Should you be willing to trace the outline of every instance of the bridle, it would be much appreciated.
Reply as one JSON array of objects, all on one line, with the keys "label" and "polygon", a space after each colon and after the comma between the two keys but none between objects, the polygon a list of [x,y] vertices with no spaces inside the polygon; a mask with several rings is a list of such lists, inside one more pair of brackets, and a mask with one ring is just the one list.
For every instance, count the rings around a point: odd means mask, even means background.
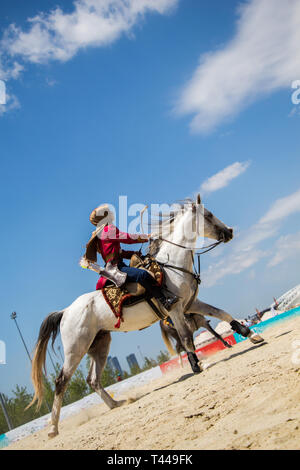
[{"label": "bridle", "polygon": [[[168,243],[191,252],[192,260],[194,271],[190,271],[184,268],[177,266],[168,264],[168,262],[164,263],[156,260],[157,263],[164,268],[168,268],[180,271],[193,276],[199,286],[201,282],[200,256],[216,248],[219,244],[224,242],[224,239],[218,241],[207,246],[199,248],[194,248],[192,249],[183,245],[178,244],[169,240],[159,237],[158,240]],[[198,268],[195,267],[195,255],[197,256],[198,264]],[[203,250],[200,252],[194,253],[195,250]]]},{"label": "bridle", "polygon": [[[194,278],[199,286],[201,282],[200,269],[200,256],[212,250],[217,247],[220,243],[225,242],[224,234],[222,238],[216,242],[204,247],[198,248],[191,248],[171,241],[160,237],[153,239],[154,240],[159,240],[170,244],[191,252],[192,260],[194,271],[190,271],[178,266],[168,264],[168,262],[165,263],[157,261],[158,264],[164,268],[168,268],[179,271],[189,274],[194,277]],[[144,211],[149,207],[145,206],[142,210],[140,214],[141,218],[141,227],[143,227],[143,215]],[[197,256],[198,264],[197,269],[195,266],[195,255]],[[193,212],[195,212],[195,205],[193,202]],[[201,250],[200,252],[194,253],[195,250]],[[200,198],[197,203],[199,204],[201,203]]]}]

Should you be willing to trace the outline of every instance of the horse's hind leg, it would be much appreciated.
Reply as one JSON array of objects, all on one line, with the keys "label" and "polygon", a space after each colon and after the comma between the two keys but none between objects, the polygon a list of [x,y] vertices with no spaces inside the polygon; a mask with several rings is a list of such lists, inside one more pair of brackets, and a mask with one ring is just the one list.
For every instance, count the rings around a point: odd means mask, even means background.
[{"label": "horse's hind leg", "polygon": [[93,390],[98,393],[108,407],[111,409],[118,407],[122,405],[127,401],[124,400],[115,401],[104,389],[101,384],[101,377],[107,358],[109,351],[111,341],[111,337],[110,332],[100,332],[95,339],[88,352],[92,359],[87,381]]},{"label": "horse's hind leg", "polygon": [[52,438],[58,435],[58,425],[63,398],[65,391],[70,380],[72,376],[79,364],[83,356],[78,354],[78,355],[74,354],[67,354],[65,358],[64,364],[59,375],[55,381],[55,393],[51,416],[51,427],[47,437]]},{"label": "horse's hind leg", "polygon": [[50,438],[55,437],[58,433],[58,425],[63,398],[66,389],[69,382],[83,357],[87,352],[93,340],[95,334],[92,330],[85,334],[81,333],[76,335],[69,334],[67,329],[65,333],[62,329],[61,331],[63,344],[64,346],[65,360],[61,371],[55,382],[55,393],[51,417],[51,427],[48,435]]}]

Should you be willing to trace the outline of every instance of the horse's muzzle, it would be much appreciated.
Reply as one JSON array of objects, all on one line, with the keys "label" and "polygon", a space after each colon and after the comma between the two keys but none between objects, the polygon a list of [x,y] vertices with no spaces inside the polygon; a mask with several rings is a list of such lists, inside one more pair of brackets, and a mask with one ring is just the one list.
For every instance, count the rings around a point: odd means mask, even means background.
[{"label": "horse's muzzle", "polygon": [[227,228],[229,229],[226,229],[220,233],[220,238],[219,240],[224,242],[225,243],[229,242],[233,237],[233,229],[231,228]]}]

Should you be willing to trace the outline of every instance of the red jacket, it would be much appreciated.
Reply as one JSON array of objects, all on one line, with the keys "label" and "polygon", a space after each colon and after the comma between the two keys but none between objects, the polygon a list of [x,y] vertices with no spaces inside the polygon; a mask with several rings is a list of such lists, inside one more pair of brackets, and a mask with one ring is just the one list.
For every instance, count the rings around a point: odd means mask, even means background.
[{"label": "red jacket", "polygon": [[[111,261],[116,264],[124,258],[129,260],[135,252],[122,250],[120,245],[121,243],[128,244],[144,243],[148,241],[148,235],[129,234],[125,232],[121,232],[117,227],[111,224],[104,227],[98,240],[98,251],[101,255],[105,263]],[[107,280],[105,277],[101,276],[97,283],[96,289],[98,290],[103,288]]]}]

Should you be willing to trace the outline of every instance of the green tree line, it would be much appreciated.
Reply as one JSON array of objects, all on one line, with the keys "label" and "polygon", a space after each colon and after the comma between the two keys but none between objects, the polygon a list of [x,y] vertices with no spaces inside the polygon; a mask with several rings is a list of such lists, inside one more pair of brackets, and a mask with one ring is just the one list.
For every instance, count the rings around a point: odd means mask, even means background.
[{"label": "green tree line", "polygon": [[[44,377],[44,401],[39,411],[34,406],[26,410],[26,408],[33,398],[33,394],[28,391],[26,387],[17,385],[12,392],[10,397],[3,395],[4,402],[13,428],[17,427],[44,415],[49,413],[47,405],[51,408],[53,403],[55,383],[55,379],[61,368],[60,364],[56,364],[55,369],[55,373],[50,374],[50,377]],[[161,364],[169,359],[169,354],[161,350],[156,359],[145,357],[143,367],[136,366],[130,369],[130,373],[124,371],[120,378],[116,371],[107,364],[104,369],[101,380],[103,387],[107,387],[121,379],[122,380]],[[80,366],[74,374],[69,384],[63,400],[63,406],[70,404],[94,392],[86,382],[87,370],[89,367],[89,357],[86,358],[86,367]],[[9,430],[2,408],[0,406],[0,435],[5,433]]]}]

